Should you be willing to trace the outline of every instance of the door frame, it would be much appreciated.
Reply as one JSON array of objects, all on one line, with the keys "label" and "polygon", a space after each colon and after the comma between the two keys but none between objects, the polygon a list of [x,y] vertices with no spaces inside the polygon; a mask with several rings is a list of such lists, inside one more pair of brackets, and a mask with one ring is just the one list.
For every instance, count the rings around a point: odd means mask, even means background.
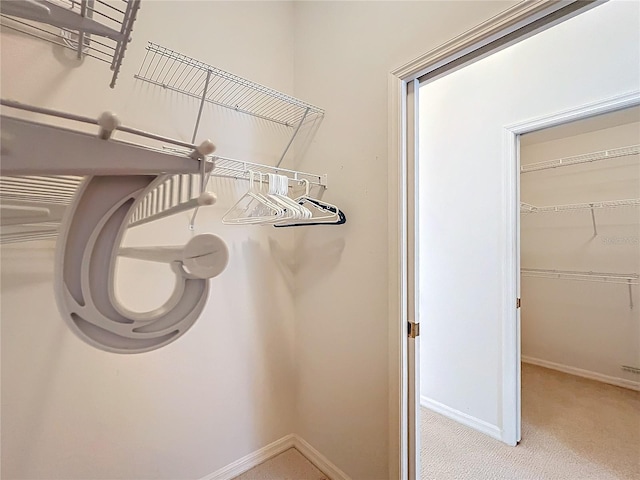
[{"label": "door frame", "polygon": [[[388,195],[389,249],[388,261],[389,275],[389,478],[416,480],[418,476],[416,469],[418,452],[417,433],[417,401],[419,384],[416,374],[419,365],[417,339],[410,339],[407,333],[409,321],[418,323],[416,298],[409,290],[417,285],[413,265],[418,255],[416,237],[417,200],[415,190],[417,158],[417,115],[413,114],[417,100],[417,84],[420,80],[438,78],[607,1],[549,0],[530,0],[519,3],[472,29],[391,72],[388,77],[389,106]],[[504,241],[512,255],[505,265],[503,341],[503,367],[507,368],[503,377],[502,410],[502,440],[514,446],[519,439],[520,430],[519,379],[519,312],[514,306],[518,291],[518,235],[519,231],[518,166],[518,125],[506,128],[504,136],[505,147],[515,155],[504,172],[505,195],[513,206],[507,214]]]}]

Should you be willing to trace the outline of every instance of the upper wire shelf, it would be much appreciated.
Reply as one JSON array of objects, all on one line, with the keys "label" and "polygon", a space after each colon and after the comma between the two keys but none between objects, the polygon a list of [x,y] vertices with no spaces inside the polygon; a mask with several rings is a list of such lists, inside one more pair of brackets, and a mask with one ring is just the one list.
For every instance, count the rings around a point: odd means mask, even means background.
[{"label": "upper wire shelf", "polygon": [[140,5],[140,0],[31,0],[1,0],[0,5],[2,27],[33,37],[40,39],[69,50],[75,51],[78,59],[90,57],[109,64],[113,72],[110,84],[111,89],[115,86]]},{"label": "upper wire shelf", "polygon": [[305,119],[309,121],[324,115],[323,109],[259,84],[220,69],[152,42],[148,42],[146,54],[138,73],[133,77],[213,104],[289,127],[294,128],[300,125]]},{"label": "upper wire shelf", "polygon": [[636,155],[640,154],[640,145],[631,145],[629,146],[578,155],[529,164],[521,166],[521,173],[525,173],[542,170],[580,164],[589,163],[597,161],[606,160],[628,156]]}]

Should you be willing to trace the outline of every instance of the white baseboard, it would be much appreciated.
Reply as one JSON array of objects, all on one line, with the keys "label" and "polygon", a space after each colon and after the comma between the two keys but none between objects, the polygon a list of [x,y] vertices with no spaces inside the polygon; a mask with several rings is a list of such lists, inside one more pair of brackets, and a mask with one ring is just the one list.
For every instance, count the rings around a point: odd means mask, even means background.
[{"label": "white baseboard", "polygon": [[525,363],[536,365],[555,370],[574,375],[629,389],[640,391],[640,382],[606,375],[582,369],[535,358],[523,355],[520,360]]},{"label": "white baseboard", "polygon": [[299,436],[295,434],[290,434],[254,452],[249,454],[218,470],[202,478],[201,480],[229,480],[244,473],[249,470],[291,448],[295,448],[331,480],[351,480],[349,476],[344,473],[317,450]]},{"label": "white baseboard", "polygon": [[321,471],[331,480],[351,480],[349,476],[343,472],[318,451],[302,438],[295,434],[295,448]]},{"label": "white baseboard", "polygon": [[502,441],[502,430],[496,426],[470,415],[452,408],[425,396],[420,396],[420,402],[421,406],[425,407],[449,418],[459,423],[474,429],[489,436],[498,440]]},{"label": "white baseboard", "polygon": [[295,446],[295,435],[290,434],[256,451],[249,454],[214,472],[202,478],[201,480],[229,480],[241,474],[279,454]]}]

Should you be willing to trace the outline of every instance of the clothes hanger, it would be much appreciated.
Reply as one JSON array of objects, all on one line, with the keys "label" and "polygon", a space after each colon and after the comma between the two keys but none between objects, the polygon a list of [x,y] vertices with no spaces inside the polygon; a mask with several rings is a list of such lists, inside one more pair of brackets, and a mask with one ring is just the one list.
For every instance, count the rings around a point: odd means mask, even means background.
[{"label": "clothes hanger", "polygon": [[285,208],[289,214],[286,219],[291,219],[302,220],[312,218],[312,213],[304,206],[291,199],[288,195],[288,176],[273,174],[268,174],[269,182],[269,194]]},{"label": "clothes hanger", "polygon": [[[285,210],[280,206],[268,198],[261,192],[262,184],[262,174],[258,172],[249,171],[249,190],[222,216],[222,222],[229,225],[250,224],[256,224],[279,220],[285,217]],[[260,175],[260,189],[255,186],[255,177]]]},{"label": "clothes hanger", "polygon": [[346,223],[346,215],[334,205],[328,203],[311,197],[309,194],[309,183],[306,179],[302,179],[302,182],[305,183],[305,193],[295,200],[298,204],[302,205],[309,204],[314,208],[314,213],[319,211],[323,214],[313,216],[305,221],[299,221],[295,223],[289,223],[283,222],[273,225],[277,227],[309,226],[314,225],[340,225]]}]

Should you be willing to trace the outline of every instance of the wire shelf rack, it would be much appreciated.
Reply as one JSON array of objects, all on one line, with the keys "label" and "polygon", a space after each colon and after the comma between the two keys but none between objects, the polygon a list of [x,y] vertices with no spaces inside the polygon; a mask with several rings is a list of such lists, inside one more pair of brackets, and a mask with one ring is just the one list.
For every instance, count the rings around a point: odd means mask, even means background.
[{"label": "wire shelf rack", "polygon": [[324,115],[325,110],[259,84],[220,69],[152,42],[149,41],[145,57],[135,78],[223,107],[285,126],[295,128],[306,120],[310,121]]},{"label": "wire shelf rack", "polygon": [[604,272],[584,271],[562,270],[522,268],[521,271],[522,276],[542,278],[550,278],[572,280],[610,283],[630,285],[640,285],[640,276],[636,273],[616,273]]},{"label": "wire shelf rack", "polygon": [[640,154],[640,145],[631,145],[629,146],[589,153],[580,155],[544,161],[521,166],[521,173],[525,173],[567,166],[587,163],[618,158]]},{"label": "wire shelf rack", "polygon": [[0,176],[0,200],[7,201],[43,202],[60,205],[66,205],[70,203],[83,177],[77,176]]},{"label": "wire shelf rack", "polygon": [[109,64],[113,73],[109,87],[114,88],[137,15],[141,0],[42,0],[31,2],[19,0],[0,1],[1,27],[43,40],[66,49],[75,51],[78,59],[89,57]]},{"label": "wire shelf rack", "polygon": [[[133,213],[129,224],[131,228],[191,208],[197,208],[196,200],[202,192],[199,175],[191,174],[180,174],[170,176],[153,190],[147,194]],[[214,177],[248,180],[252,173],[265,174],[264,182],[266,180],[266,174],[271,173],[287,176],[292,184],[307,182],[311,185],[322,187],[327,187],[327,176],[296,171],[218,156],[207,157],[214,165],[207,183],[207,189],[214,188],[211,184]],[[165,148],[178,153],[185,153],[183,149]]]},{"label": "wire shelf rack", "polygon": [[543,213],[584,210],[588,210],[609,208],[630,207],[636,207],[640,206],[640,199],[625,199],[623,200],[600,201],[587,203],[570,204],[546,206],[536,206],[522,202],[520,209],[521,213],[527,214],[534,213]]}]

